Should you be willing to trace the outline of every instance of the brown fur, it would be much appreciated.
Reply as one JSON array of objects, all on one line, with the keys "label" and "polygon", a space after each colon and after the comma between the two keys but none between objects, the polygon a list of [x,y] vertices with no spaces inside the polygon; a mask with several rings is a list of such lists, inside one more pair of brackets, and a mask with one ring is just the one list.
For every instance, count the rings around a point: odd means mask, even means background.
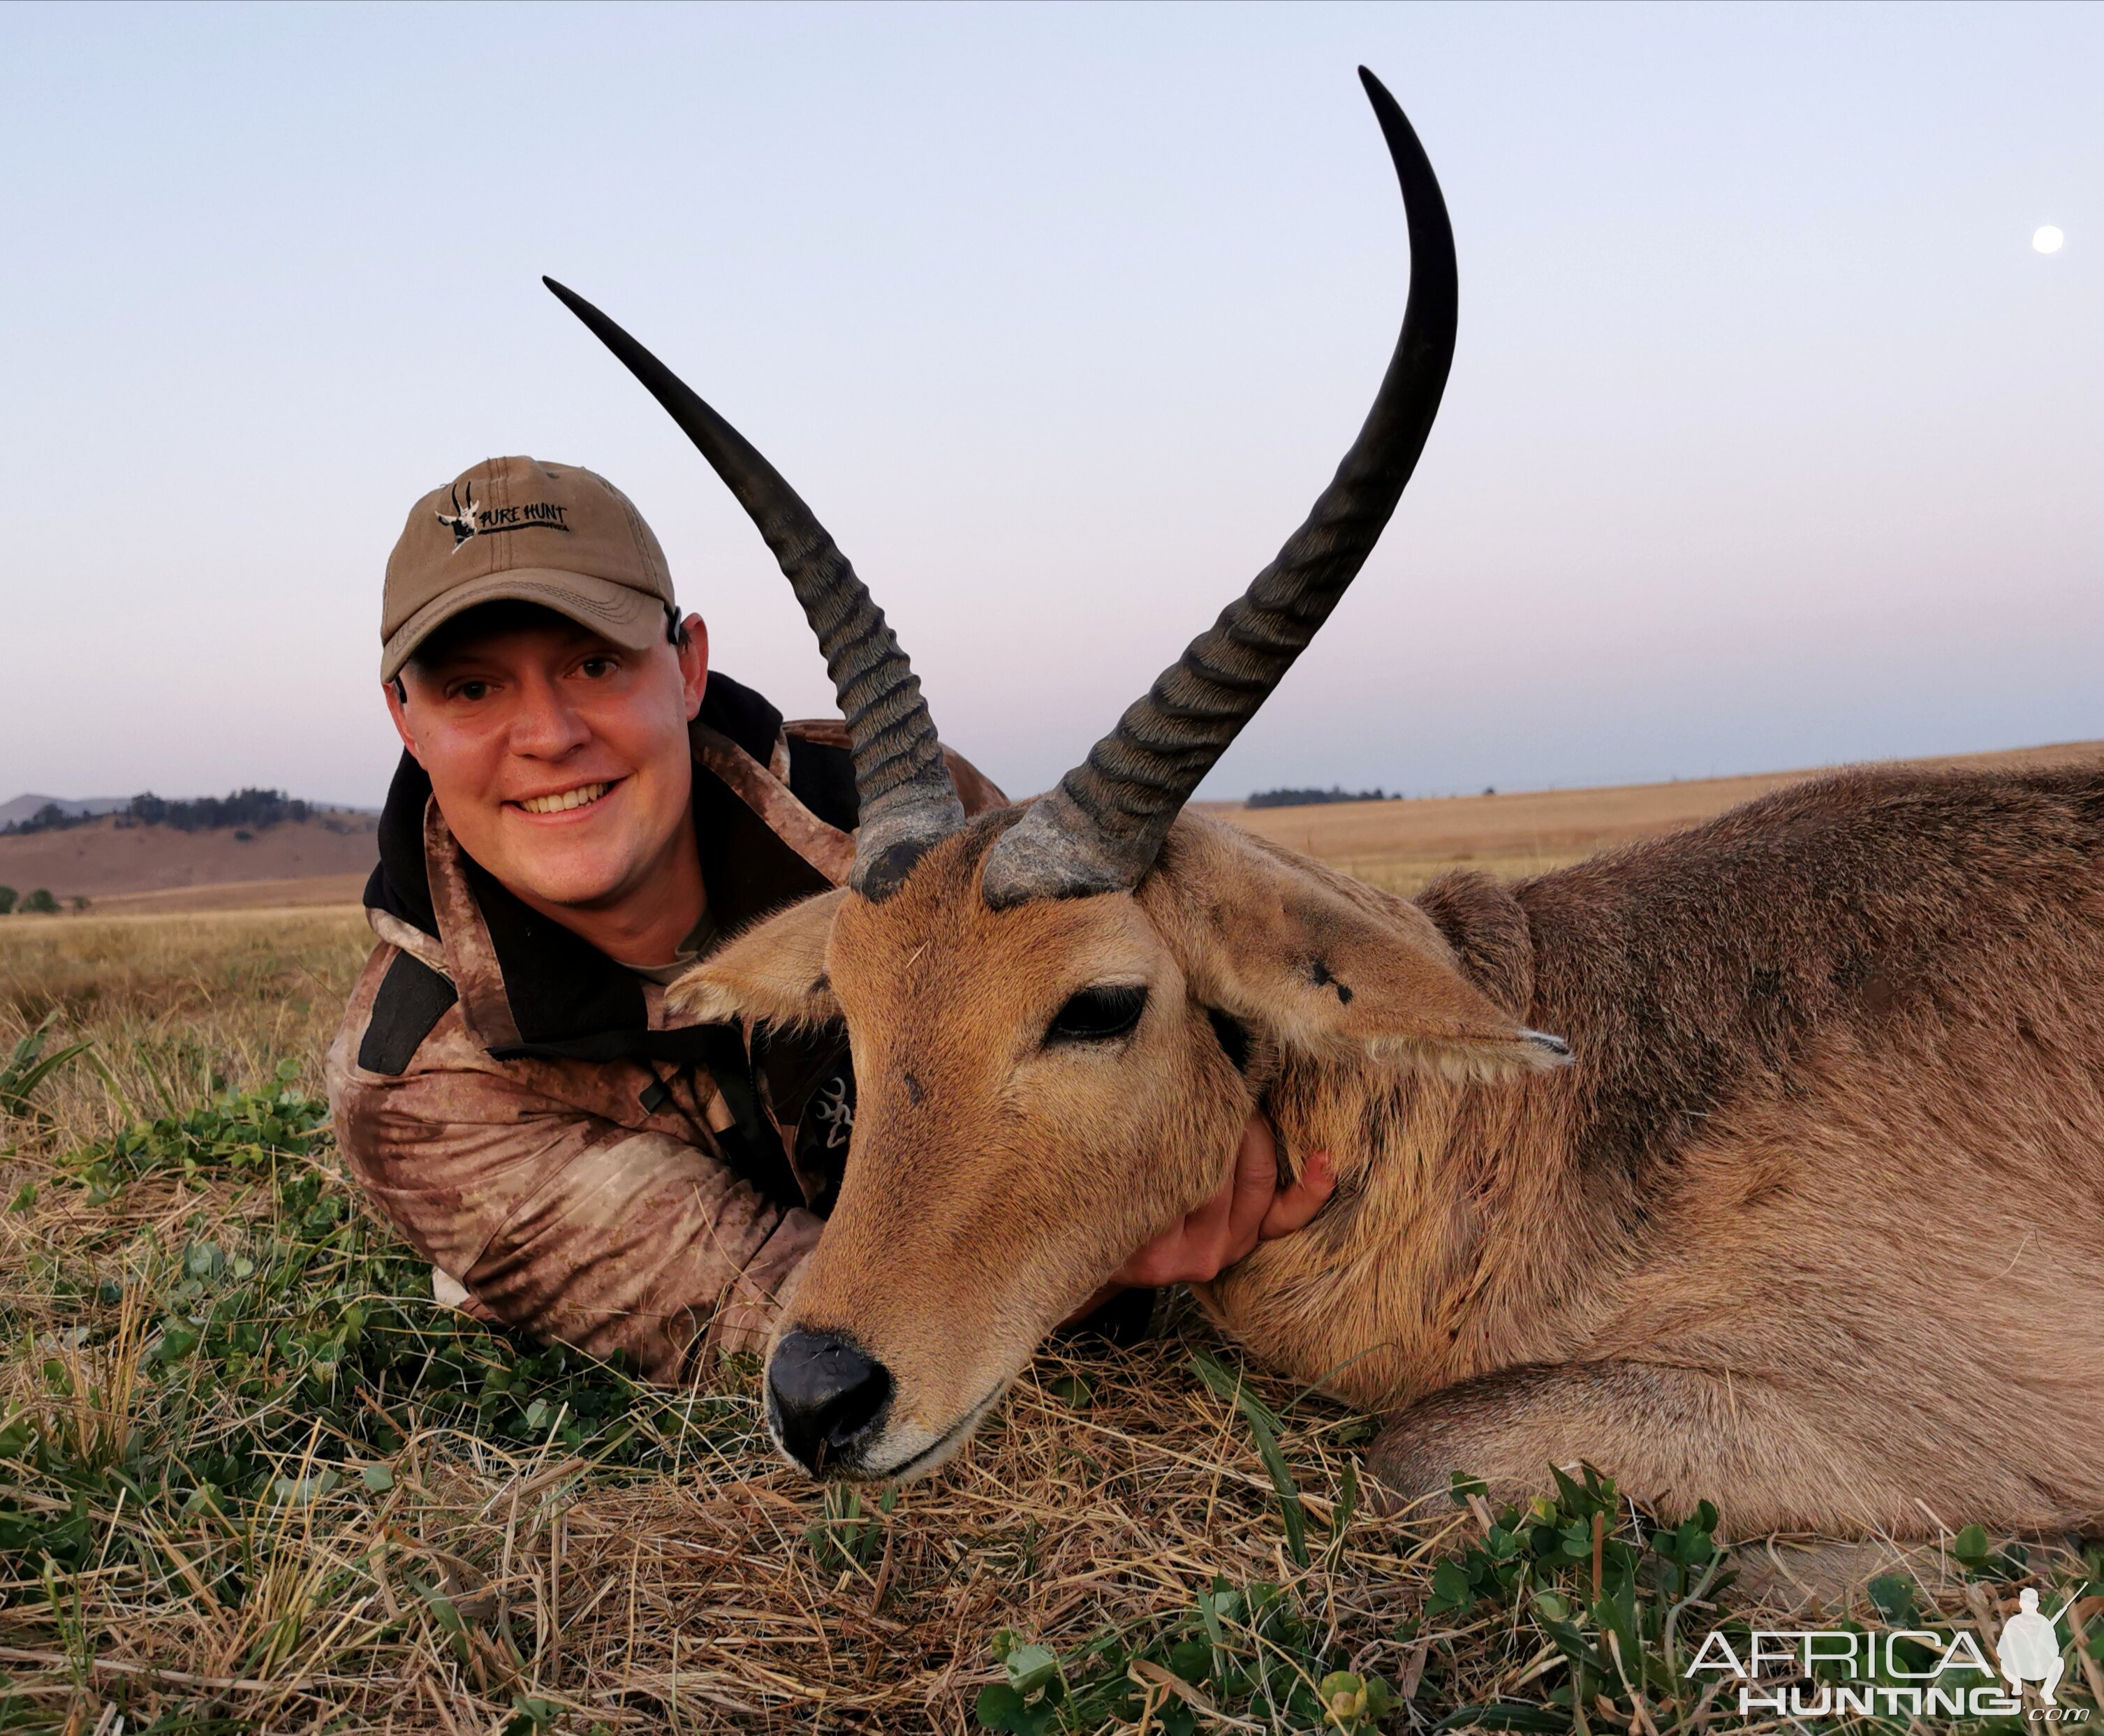
[{"label": "brown fur", "polygon": [[[1307,1231],[1268,1243],[1201,1294],[1222,1325],[1269,1364],[1393,1417],[1372,1463],[1402,1499],[1442,1489],[1455,1469],[1517,1490],[1583,1458],[1666,1508],[1716,1498],[1732,1527],[1922,1533],[1950,1524],[2061,1527],[2104,1516],[2104,772],[1846,774],[1766,797],[1703,827],[1512,886],[1455,874],[1409,903],[1188,813],[1138,893],[986,911],[975,868],[1005,817],[990,818],[938,849],[886,904],[818,899],[742,938],[690,979],[690,1005],[849,1020],[862,1100],[845,1187],[784,1323],[852,1337],[891,1368],[898,1395],[865,1475],[916,1474],[953,1448],[1049,1328],[1149,1234],[1216,1188],[1250,1105],[1267,1105],[1291,1160],[1321,1149],[1336,1160],[1338,1194]],[[1040,1047],[1065,996],[1102,981],[1147,982],[1150,1006],[1131,1038],[1085,1051]],[[1248,1028],[1246,1070],[1231,1066],[1208,1009]],[[1558,1069],[1528,1026],[1568,1039],[1572,1064]]]}]

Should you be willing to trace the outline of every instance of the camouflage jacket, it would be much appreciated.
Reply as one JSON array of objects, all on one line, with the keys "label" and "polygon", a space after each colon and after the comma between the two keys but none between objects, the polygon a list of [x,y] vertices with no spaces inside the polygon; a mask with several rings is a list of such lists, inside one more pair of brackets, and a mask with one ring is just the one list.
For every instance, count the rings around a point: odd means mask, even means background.
[{"label": "camouflage jacket", "polygon": [[[378,828],[381,857],[364,898],[378,944],[361,973],[328,1060],[328,1086],[338,1140],[353,1173],[381,1211],[435,1266],[435,1287],[473,1313],[604,1356],[622,1350],[649,1380],[675,1385],[707,1351],[756,1347],[764,1341],[784,1284],[816,1239],[844,1161],[854,1097],[844,1039],[836,1033],[792,1039],[731,1026],[678,1026],[669,1020],[662,990],[523,904],[463,852],[440,816],[420,767],[404,756]],[[855,785],[839,722],[787,722],[757,694],[713,672],[693,734],[695,820],[711,914],[720,935],[844,880],[852,859]],[[958,756],[950,757],[961,799],[972,813],[1002,805],[1001,792]]]}]

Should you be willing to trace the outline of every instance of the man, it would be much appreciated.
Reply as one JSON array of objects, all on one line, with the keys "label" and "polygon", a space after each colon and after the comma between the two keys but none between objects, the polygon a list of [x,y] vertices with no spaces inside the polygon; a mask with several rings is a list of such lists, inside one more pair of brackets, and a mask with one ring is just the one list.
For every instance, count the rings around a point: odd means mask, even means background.
[{"label": "man", "polygon": [[2026,1681],[2038,1683],[2042,1703],[2048,1707],[2057,1707],[2055,1692],[2066,1667],[2056,1629],[2058,1616],[2049,1618],[2039,1613],[2039,1592],[2027,1586],[2019,1592],[2019,1612],[2008,1618],[1996,1644],[2001,1671],[2013,1695],[2020,1698]]},{"label": "man", "polygon": [[[844,1033],[787,1033],[672,1024],[663,988],[726,934],[843,879],[852,861],[856,790],[844,730],[837,722],[787,722],[761,696],[710,670],[705,623],[678,610],[662,550],[628,498],[591,471],[516,457],[488,461],[418,502],[387,565],[381,680],[404,752],[379,826],[380,858],[364,900],[379,944],[359,980],[328,1063],[334,1124],[354,1176],[434,1268],[435,1291],[471,1313],[604,1356],[625,1352],[647,1379],[674,1385],[700,1372],[707,1353],[763,1346],[783,1288],[817,1238],[845,1161],[854,1097]],[[1282,1190],[1268,1127],[1255,1121],[1230,1180],[1215,1200],[1138,1252],[1108,1289],[1211,1277],[1266,1235],[1300,1227],[1329,1193],[1327,1165]],[[1003,805],[1001,792],[954,753],[952,777],[968,812]]]}]

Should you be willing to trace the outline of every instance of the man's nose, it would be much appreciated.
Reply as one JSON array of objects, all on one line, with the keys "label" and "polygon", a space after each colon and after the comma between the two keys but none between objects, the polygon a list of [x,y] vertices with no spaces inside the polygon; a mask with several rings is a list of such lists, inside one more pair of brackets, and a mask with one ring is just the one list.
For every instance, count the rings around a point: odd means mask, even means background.
[{"label": "man's nose", "polygon": [[893,1384],[888,1369],[841,1339],[792,1330],[778,1342],[768,1364],[767,1381],[769,1408],[779,1442],[791,1457],[815,1477],[825,1462],[837,1460],[871,1424],[890,1397]]},{"label": "man's nose", "polygon": [[557,759],[590,740],[591,733],[554,683],[539,680],[526,685],[510,721],[509,746],[513,753],[538,759]]}]

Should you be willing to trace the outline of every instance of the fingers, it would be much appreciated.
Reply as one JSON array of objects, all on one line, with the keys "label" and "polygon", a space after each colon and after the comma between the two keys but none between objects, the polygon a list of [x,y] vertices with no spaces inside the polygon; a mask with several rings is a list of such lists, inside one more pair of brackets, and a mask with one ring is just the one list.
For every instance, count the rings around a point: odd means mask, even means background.
[{"label": "fingers", "polygon": [[1157,1234],[1127,1259],[1116,1276],[1134,1287],[1157,1287],[1178,1282],[1207,1282],[1255,1246],[1256,1229],[1277,1189],[1276,1162],[1268,1127],[1259,1114],[1252,1116],[1237,1154],[1234,1169],[1216,1193],[1180,1221]]},{"label": "fingers", "polygon": [[1114,1281],[1128,1287],[1150,1287],[1210,1278],[1218,1268],[1206,1269],[1206,1250],[1210,1243],[1209,1215],[1224,1218],[1225,1189],[1220,1195],[1159,1233],[1131,1254],[1114,1275]]},{"label": "fingers", "polygon": [[1238,1152],[1219,1243],[1220,1264],[1224,1267],[1241,1259],[1256,1245],[1259,1227],[1278,1192],[1278,1168],[1275,1139],[1268,1118],[1260,1112],[1253,1112],[1246,1122]]},{"label": "fingers", "polygon": [[[1201,1280],[1214,1276],[1226,1261],[1223,1255],[1233,1235],[1237,1214],[1246,1209],[1242,1203],[1244,1188],[1238,1166],[1237,1172],[1217,1193],[1185,1219],[1183,1228],[1185,1260]],[[1211,1270],[1200,1270],[1210,1264]]]},{"label": "fingers", "polygon": [[1156,1287],[1184,1280],[1186,1263],[1184,1255],[1183,1227],[1180,1224],[1150,1241],[1132,1254],[1114,1275],[1113,1282],[1128,1287]]},{"label": "fingers", "polygon": [[1243,1131],[1232,1174],[1210,1200],[1136,1250],[1120,1268],[1112,1282],[1128,1287],[1157,1287],[1179,1282],[1205,1283],[1247,1256],[1259,1242],[1304,1228],[1330,1197],[1335,1187],[1334,1166],[1327,1153],[1310,1154],[1299,1179],[1286,1187],[1279,1186],[1276,1138],[1267,1118],[1254,1112]]},{"label": "fingers", "polygon": [[1237,1152],[1234,1175],[1234,1189],[1237,1207],[1251,1198],[1268,1202],[1278,1188],[1278,1164],[1275,1137],[1268,1118],[1260,1111],[1253,1111],[1246,1122]]},{"label": "fingers", "polygon": [[1335,1185],[1335,1164],[1327,1152],[1309,1153],[1299,1180],[1274,1193],[1258,1232],[1259,1239],[1272,1239],[1304,1228],[1331,1197]]}]

